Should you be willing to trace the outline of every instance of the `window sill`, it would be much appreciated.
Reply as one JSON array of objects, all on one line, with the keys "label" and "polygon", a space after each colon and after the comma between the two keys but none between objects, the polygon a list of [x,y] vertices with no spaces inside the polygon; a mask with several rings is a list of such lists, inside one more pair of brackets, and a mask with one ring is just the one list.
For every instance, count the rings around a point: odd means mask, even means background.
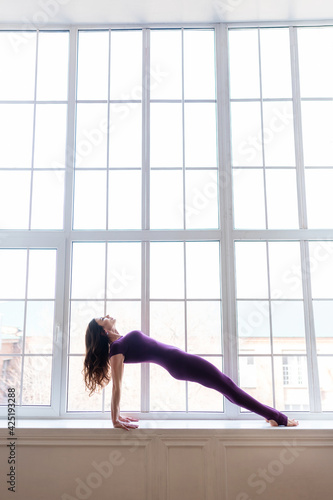
[{"label": "window sill", "polygon": [[[304,431],[310,431],[333,430],[333,420],[299,420],[299,427],[287,428],[283,426],[276,427],[272,427],[263,420],[170,420],[159,420],[139,420],[139,429],[147,431],[152,430],[203,430],[212,431],[229,430],[242,431],[246,430],[250,431],[254,431],[258,430],[263,431],[281,429]],[[97,430],[108,429],[113,429],[112,421],[103,419],[35,419],[21,419],[16,421],[16,431],[32,429],[63,429],[72,430],[92,429]],[[3,431],[7,429],[7,419],[0,419],[0,432],[3,436]]]}]

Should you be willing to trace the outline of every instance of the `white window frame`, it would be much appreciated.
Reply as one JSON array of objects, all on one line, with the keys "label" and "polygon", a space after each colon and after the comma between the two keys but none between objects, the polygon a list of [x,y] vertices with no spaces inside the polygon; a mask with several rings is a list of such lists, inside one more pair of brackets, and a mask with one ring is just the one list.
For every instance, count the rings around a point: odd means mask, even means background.
[{"label": "white window frame", "polygon": [[[308,269],[309,255],[308,241],[323,240],[333,240],[333,230],[306,229],[305,194],[301,136],[299,77],[297,69],[296,26],[332,25],[333,23],[285,22],[269,22],[265,23],[228,23],[165,25],[87,25],[40,27],[41,30],[68,30],[70,34],[68,97],[67,155],[65,178],[65,218],[63,231],[0,231],[0,247],[23,248],[57,248],[57,279],[54,342],[55,347],[52,371],[52,407],[17,407],[17,418],[54,418],[93,419],[110,418],[109,412],[66,412],[67,386],[68,381],[67,350],[69,329],[70,267],[72,242],[77,241],[142,241],[142,275],[146,277],[142,282],[142,331],[149,331],[149,241],[220,241],[220,256],[222,283],[222,311],[224,372],[234,380],[238,382],[238,352],[236,334],[235,266],[234,245],[236,241],[300,241],[303,277],[303,285],[310,402],[310,412],[302,412],[302,419],[332,419],[332,412],[321,412],[320,395],[313,316],[311,305],[311,287]],[[148,41],[147,29],[158,28],[215,28],[216,34],[217,117],[218,123],[219,216],[220,230],[149,230],[149,164],[148,159],[149,127],[143,135],[142,196],[142,230],[124,231],[115,230],[91,231],[72,230],[73,206],[73,179],[74,173],[73,154],[75,143],[75,102],[77,47],[77,34],[80,29],[143,29],[144,38],[143,51],[144,56]],[[291,35],[293,90],[293,100],[295,123],[296,168],[298,172],[298,193],[300,220],[300,229],[290,230],[233,230],[233,217],[231,165],[228,53],[228,28],[288,27]],[[182,412],[139,413],[138,418],[161,419],[257,419],[257,415],[241,413],[241,409],[225,399],[224,413]],[[147,365],[142,365],[142,409],[147,408],[149,381]],[[146,72],[146,91],[143,96],[143,120],[149,119],[149,102],[147,93],[149,86],[149,72]],[[0,30],[11,30],[26,31],[26,27],[19,25],[0,25]],[[5,417],[7,408],[0,406],[0,416]],[[149,61],[144,57],[144,64],[149,68]]]}]

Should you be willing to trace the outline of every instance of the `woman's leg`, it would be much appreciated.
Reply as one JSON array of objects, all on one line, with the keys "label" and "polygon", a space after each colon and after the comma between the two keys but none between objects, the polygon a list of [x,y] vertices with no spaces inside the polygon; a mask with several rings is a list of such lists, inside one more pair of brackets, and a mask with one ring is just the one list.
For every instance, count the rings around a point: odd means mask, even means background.
[{"label": "woman's leg", "polygon": [[237,405],[255,413],[263,417],[268,420],[274,420],[279,425],[283,425],[287,426],[288,422],[288,417],[274,408],[262,404],[239,387],[228,377],[207,360],[198,356],[179,351],[178,355],[173,358],[172,362],[163,366],[171,373],[169,374],[178,379],[192,381],[196,382],[206,387],[214,389],[224,395],[228,400]]}]

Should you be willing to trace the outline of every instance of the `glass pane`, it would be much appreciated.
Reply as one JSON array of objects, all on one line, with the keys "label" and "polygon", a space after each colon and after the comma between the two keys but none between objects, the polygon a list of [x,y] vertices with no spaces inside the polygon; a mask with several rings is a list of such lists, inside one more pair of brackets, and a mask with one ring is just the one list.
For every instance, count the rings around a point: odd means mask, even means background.
[{"label": "glass pane", "polygon": [[[240,382],[239,384],[241,388],[253,397],[262,403],[269,406],[273,406],[272,370],[271,365],[271,358],[267,356],[249,356],[239,356],[239,378]],[[241,413],[248,413],[249,410],[241,409]]]},{"label": "glass pane", "polygon": [[106,171],[76,171],[75,176],[74,212],[74,229],[106,229]]},{"label": "glass pane", "polygon": [[108,95],[108,76],[109,54],[109,31],[79,31],[78,40],[78,71],[77,98],[81,100],[86,99],[92,99],[96,100],[107,99]]},{"label": "glass pane", "polygon": [[272,301],[271,307],[272,309],[272,322],[273,344],[274,354],[278,354],[298,352],[302,351],[306,354],[305,332],[304,317],[303,302],[299,301]]},{"label": "glass pane", "polygon": [[140,329],[141,321],[141,301],[119,301],[115,300],[113,301],[107,301],[106,306],[106,313],[117,319],[116,326],[118,332],[122,335],[134,330]]},{"label": "glass pane", "polygon": [[68,75],[69,38],[69,32],[39,32],[38,47],[37,100],[67,100]]},{"label": "glass pane", "polygon": [[67,109],[67,105],[61,104],[52,105],[38,104],[36,107],[35,145],[34,154],[34,168],[47,168],[64,167],[66,159],[66,131]]},{"label": "glass pane", "polygon": [[0,167],[9,168],[31,168],[32,160],[33,124],[33,104],[0,104]]},{"label": "glass pane", "polygon": [[332,228],[333,224],[333,201],[332,197],[333,181],[333,170],[329,169],[305,169],[306,193],[308,224],[308,228]]},{"label": "glass pane", "polygon": [[[85,332],[89,322],[94,318],[104,316],[105,308],[104,301],[71,301],[70,344],[70,353],[83,354],[85,351]],[[141,322],[141,303],[138,301],[108,301],[106,305],[106,313],[113,317],[117,320],[116,327],[120,334],[123,335],[133,330],[140,328]]]},{"label": "glass pane", "polygon": [[217,167],[217,141],[216,132],[217,128],[216,121],[216,105],[213,103],[185,103],[185,163],[186,167]]},{"label": "glass pane", "polygon": [[303,298],[303,294],[301,274],[300,247],[299,242],[269,242],[269,249],[270,282],[271,294],[271,298],[274,299]]},{"label": "glass pane", "polygon": [[96,411],[94,412],[102,411],[102,391],[96,392],[91,396],[89,396],[89,392],[85,387],[83,374],[82,374],[84,358],[83,356],[70,356],[69,359],[68,392],[67,409],[69,411]]},{"label": "glass pane", "polygon": [[266,184],[267,202],[268,224],[268,229],[278,229],[280,228],[291,229],[299,227],[298,216],[297,190],[296,179],[296,170],[290,170],[275,169],[273,170],[266,170]]},{"label": "glass pane", "polygon": [[[125,364],[124,375],[122,381],[121,404],[121,412],[125,412],[140,411],[141,407],[141,364]],[[109,383],[105,390],[105,411],[111,411],[112,383]]]},{"label": "glass pane", "polygon": [[150,411],[186,411],[186,384],[184,381],[173,378],[165,369],[158,365],[151,363],[150,366]]},{"label": "glass pane", "polygon": [[220,260],[219,255],[220,249],[219,242],[186,242],[186,272],[187,294],[187,298],[192,299],[216,299],[220,298]]},{"label": "glass pane", "polygon": [[151,229],[183,229],[184,225],[183,216],[183,172],[179,170],[175,171],[158,171],[152,170],[150,178],[150,223]]},{"label": "glass pane", "polygon": [[152,299],[180,299],[184,298],[184,245],[180,242],[152,242],[150,245],[150,294]]},{"label": "glass pane", "polygon": [[308,380],[306,356],[275,356],[274,361],[275,389],[275,398],[276,400],[275,407],[281,411],[287,410],[301,410],[306,411],[310,410],[309,405]]},{"label": "glass pane", "polygon": [[184,29],[184,93],[185,99],[215,99],[215,41],[214,30],[200,30]]},{"label": "glass pane", "polygon": [[273,167],[295,166],[294,128],[292,102],[263,102],[263,109],[264,137],[265,159],[265,165]]},{"label": "glass pane", "polygon": [[107,166],[107,135],[109,127],[107,116],[107,104],[94,104],[77,104],[76,131],[75,166],[83,168],[99,167],[103,168]]},{"label": "glass pane", "polygon": [[29,252],[29,264],[28,287],[28,292],[27,297],[30,299],[55,299],[55,286],[56,264],[56,250],[41,250],[31,249]]},{"label": "glass pane", "polygon": [[302,124],[303,140],[304,162],[305,166],[333,166],[333,143],[332,139],[333,131],[333,101],[317,102],[306,101],[302,103]]},{"label": "glass pane", "polygon": [[256,102],[233,102],[231,105],[231,127],[232,149],[232,166],[263,166],[262,136],[261,133],[261,120],[260,103]]},{"label": "glass pane", "polygon": [[54,301],[28,301],[27,306],[26,332],[25,343],[25,353],[52,354],[54,322]]},{"label": "glass pane", "polygon": [[229,30],[229,55],[230,89],[230,94],[231,98],[259,98],[260,94],[259,65],[258,36],[258,30],[254,29],[248,30]]},{"label": "glass pane", "polygon": [[270,325],[270,320],[269,301],[238,301],[237,303],[237,323],[238,345],[238,349],[241,354],[255,355],[256,354],[271,354]]},{"label": "glass pane", "polygon": [[111,63],[110,86],[110,99],[133,100],[142,100],[142,30],[111,30]]},{"label": "glass pane", "polygon": [[104,301],[71,301],[70,326],[70,330],[69,349],[70,353],[81,354],[85,353],[85,333],[89,322],[94,318],[104,316]]},{"label": "glass pane", "polygon": [[0,171],[0,229],[28,229],[29,221],[29,214],[31,174],[30,172],[22,171]]},{"label": "glass pane", "polygon": [[262,88],[262,93],[264,98],[285,97],[291,97],[292,93],[291,78],[290,48],[289,33],[289,28],[284,28],[280,29],[275,28],[271,29],[260,29],[260,36],[261,62]]},{"label": "glass pane", "polygon": [[118,103],[116,104],[110,104],[110,118],[109,131],[110,135],[109,158],[109,167],[141,167],[142,163],[142,108],[141,104],[129,103]]},{"label": "glass pane", "polygon": [[268,298],[267,260],[266,251],[266,244],[262,242],[236,242],[235,247],[236,269],[236,280],[237,298]]},{"label": "glass pane", "polygon": [[333,377],[332,368],[333,356],[318,356],[319,375],[321,398],[322,411],[333,411]]},{"label": "glass pane", "polygon": [[186,229],[199,229],[218,228],[218,214],[218,185],[217,181],[218,177],[217,171],[206,171],[202,170],[198,171],[190,170],[186,170],[185,176],[186,176],[185,184],[186,188],[186,202],[185,206],[186,220]]},{"label": "glass pane", "polygon": [[265,203],[264,188],[263,169],[237,169],[239,168],[233,170],[233,191],[234,213],[234,226],[238,229],[266,229],[265,212]]},{"label": "glass pane", "polygon": [[64,195],[64,184],[65,172],[59,170],[55,171],[35,171],[33,177],[32,204],[32,210],[31,229],[63,229]]},{"label": "glass pane", "polygon": [[181,99],[182,95],[182,35],[180,29],[166,30],[150,30],[150,95],[151,99]]},{"label": "glass pane", "polygon": [[316,339],[316,349],[318,354],[333,354],[333,301],[327,300],[323,301],[313,300],[313,308],[314,320]]},{"label": "glass pane", "polygon": [[0,62],[1,68],[0,91],[0,100],[31,100],[34,98],[35,76],[36,42],[36,32],[8,32],[4,31],[0,33]]},{"label": "glass pane", "polygon": [[107,245],[108,249],[107,258],[107,298],[120,299],[126,298],[137,299],[141,298],[141,243],[132,242],[130,243],[109,243]]},{"label": "glass pane", "polygon": [[109,171],[109,214],[108,223],[109,229],[141,229],[141,196],[142,192],[141,179],[141,171]]},{"label": "glass pane", "polygon": [[299,27],[297,30],[299,66],[301,95],[303,97],[333,97],[333,67],[330,62],[333,48],[333,31],[332,27]]},{"label": "glass pane", "polygon": [[221,319],[221,303],[218,301],[187,301],[187,352],[195,354],[220,354],[222,350]]},{"label": "glass pane", "polygon": [[150,301],[150,331],[153,338],[163,343],[175,346],[181,349],[185,350],[185,319],[184,302],[170,302],[162,301],[156,302]]},{"label": "glass pane", "polygon": [[1,278],[0,283],[0,298],[9,299],[25,299],[26,276],[27,252],[25,249],[0,249],[0,274]]},{"label": "glass pane", "polygon": [[177,103],[151,103],[150,108],[150,163],[151,167],[180,167],[183,165],[182,114],[182,105]]},{"label": "glass pane", "polygon": [[22,405],[41,405],[45,406],[51,404],[51,380],[52,356],[25,356],[24,359],[22,397]]},{"label": "glass pane", "polygon": [[73,243],[72,270],[72,298],[80,298],[84,299],[91,298],[101,299],[105,297],[105,242],[97,243]]},{"label": "glass pane", "polygon": [[[24,301],[8,301],[10,302],[0,301],[0,354],[14,354],[22,352],[22,339],[24,323]],[[0,364],[5,359],[0,356]],[[0,374],[1,373],[1,366],[0,369]]]},{"label": "glass pane", "polygon": [[317,242],[309,242],[309,249],[310,257],[309,261],[311,280],[311,286],[312,296],[315,300],[316,298],[333,299],[333,241],[319,241]]},{"label": "glass pane", "polygon": [[[188,382],[188,411],[223,412],[223,397],[221,393],[210,388],[205,387],[200,384],[192,382]],[[210,357],[203,358],[208,361],[221,371],[222,371],[222,357]]]},{"label": "glass pane", "polygon": [[3,405],[7,406],[8,402],[8,388],[15,388],[15,397],[18,402],[20,398],[21,388],[21,372],[22,360],[21,356],[0,356],[0,371],[1,375],[0,382],[0,405]]}]

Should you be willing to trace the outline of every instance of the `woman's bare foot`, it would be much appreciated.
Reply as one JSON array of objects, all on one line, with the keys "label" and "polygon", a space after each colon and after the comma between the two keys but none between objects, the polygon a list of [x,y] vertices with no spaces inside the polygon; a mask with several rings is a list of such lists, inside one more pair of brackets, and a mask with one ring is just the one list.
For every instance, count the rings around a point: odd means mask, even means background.
[{"label": "woman's bare foot", "polygon": [[[288,421],[287,426],[298,426],[299,424],[299,422],[294,419],[289,419],[288,417]],[[266,419],[266,422],[270,423],[271,426],[278,426],[278,423],[274,420],[270,420]]]}]

